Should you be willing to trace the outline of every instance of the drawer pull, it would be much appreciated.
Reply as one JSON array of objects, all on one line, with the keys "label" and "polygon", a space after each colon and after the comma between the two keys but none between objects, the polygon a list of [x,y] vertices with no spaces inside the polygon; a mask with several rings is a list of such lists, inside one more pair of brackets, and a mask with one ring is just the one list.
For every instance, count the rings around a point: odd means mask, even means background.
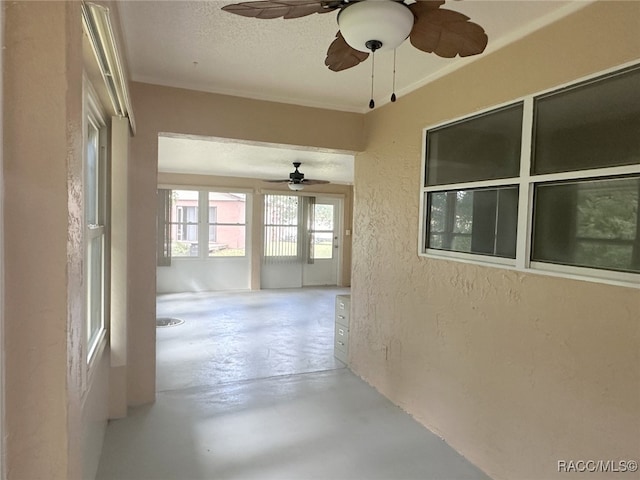
[{"label": "drawer pull", "polygon": [[341,309],[344,309],[345,305],[343,302],[339,302],[341,303],[339,305]]},{"label": "drawer pull", "polygon": [[344,330],[342,329],[338,329],[339,336],[340,335],[344,336],[342,335],[344,335]]},{"label": "drawer pull", "polygon": [[342,315],[338,315],[338,318],[343,320],[346,318]]},{"label": "drawer pull", "polygon": [[345,345],[343,342],[339,341],[338,340],[338,344],[342,346],[346,346]]}]

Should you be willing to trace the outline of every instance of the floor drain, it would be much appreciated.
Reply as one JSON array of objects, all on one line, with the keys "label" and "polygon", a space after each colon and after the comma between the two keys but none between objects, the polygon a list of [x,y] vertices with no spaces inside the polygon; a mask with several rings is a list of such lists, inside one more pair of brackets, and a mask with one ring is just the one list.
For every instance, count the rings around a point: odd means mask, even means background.
[{"label": "floor drain", "polygon": [[180,325],[184,323],[184,320],[178,319],[179,318],[167,317],[163,317],[161,318],[157,318],[156,321],[156,326],[159,327],[168,327]]}]

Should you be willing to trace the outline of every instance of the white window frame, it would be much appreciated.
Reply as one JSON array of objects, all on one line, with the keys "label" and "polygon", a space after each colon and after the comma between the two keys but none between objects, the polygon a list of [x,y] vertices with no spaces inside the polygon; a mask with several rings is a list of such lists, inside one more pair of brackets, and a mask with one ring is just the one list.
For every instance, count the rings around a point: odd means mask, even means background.
[{"label": "white window frame", "polygon": [[[250,258],[251,253],[250,248],[251,237],[250,236],[249,221],[251,217],[252,201],[253,190],[249,190],[245,188],[220,188],[207,186],[179,185],[170,185],[162,184],[157,186],[158,189],[183,190],[193,191],[198,193],[198,219],[197,223],[189,224],[197,226],[198,250],[198,255],[188,256],[171,256],[171,262],[189,262],[205,260],[222,261]],[[245,214],[244,223],[240,224],[232,224],[222,223],[210,224],[208,216],[209,212],[209,199],[208,197],[210,192],[219,193],[236,193],[245,195]],[[212,256],[208,254],[209,246],[209,227],[216,225],[235,225],[245,227],[245,251],[244,255],[227,256]],[[179,222],[169,222],[170,225],[179,225]]]},{"label": "white window frame", "polygon": [[[330,253],[331,255],[328,257],[314,257],[314,246],[310,244],[309,251],[309,258],[314,261],[320,261],[327,260],[331,261],[335,258],[336,218],[336,213],[337,207],[333,204],[319,204],[322,205],[331,205],[333,212],[333,220],[334,222],[332,230],[320,229],[314,229],[314,225],[310,225],[308,232],[309,239],[310,241],[315,238],[315,234],[331,234],[332,242]],[[314,202],[314,220],[315,218],[315,209],[318,204]]]},{"label": "white window frame", "polygon": [[[201,199],[200,204],[206,206],[201,213],[201,227],[206,233],[200,244],[204,244],[202,253],[205,258],[214,259],[247,258],[249,251],[249,246],[248,225],[250,210],[250,198],[251,194],[239,189],[224,189],[208,188],[200,191]],[[218,222],[216,214],[216,222],[211,223],[209,216],[210,208],[215,208],[217,212],[217,207],[211,207],[209,201],[209,193],[214,193],[245,194],[245,203],[244,222],[240,223]],[[244,231],[245,246],[243,255],[223,256],[210,255],[209,248],[211,242],[210,233],[210,229],[217,226],[244,227]]]},{"label": "white window frame", "polygon": [[[631,62],[568,83],[507,102],[460,117],[426,127],[422,132],[421,187],[420,192],[418,253],[420,257],[439,259],[496,267],[532,273],[640,288],[640,274],[531,261],[534,185],[552,181],[591,179],[640,174],[640,164],[547,174],[531,175],[534,105],[535,98],[621,71],[631,68],[640,68],[640,63]],[[523,101],[523,115],[519,177],[502,179],[430,186],[425,186],[427,148],[426,143],[427,132],[431,130],[495,111],[518,103]],[[517,185],[519,189],[516,253],[516,259],[426,248],[427,236],[427,197],[429,193],[473,188],[506,186],[504,185]]]},{"label": "white window frame", "polygon": [[[83,132],[83,195],[85,206],[83,210],[84,240],[84,262],[83,262],[85,331],[83,336],[85,344],[85,358],[90,370],[106,343],[107,321],[106,314],[108,267],[106,260],[108,246],[107,235],[107,159],[107,127],[97,94],[85,75],[83,83],[84,91]],[[86,216],[86,202],[88,198],[87,165],[87,136],[89,125],[93,125],[98,131],[98,176],[96,186],[98,191],[97,206],[98,216],[96,224],[90,224]],[[92,325],[90,303],[90,268],[89,247],[92,241],[97,238],[102,238],[101,263],[102,269],[100,295],[100,314],[99,329],[94,335],[90,335]]]}]

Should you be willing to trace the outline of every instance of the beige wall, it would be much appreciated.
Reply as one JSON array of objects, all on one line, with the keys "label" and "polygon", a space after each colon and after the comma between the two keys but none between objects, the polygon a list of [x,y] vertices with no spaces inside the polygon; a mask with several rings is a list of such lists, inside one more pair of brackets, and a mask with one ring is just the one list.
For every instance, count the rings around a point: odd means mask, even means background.
[{"label": "beige wall", "polygon": [[110,283],[111,287],[110,318],[110,329],[109,333],[110,347],[109,398],[109,418],[121,418],[127,416],[127,346],[128,268],[127,248],[128,234],[128,158],[130,132],[128,118],[111,117],[111,187],[110,236],[111,254],[110,258],[111,268]]},{"label": "beige wall", "polygon": [[[128,259],[128,324],[126,362],[129,404],[152,402],[155,391],[155,281],[155,201],[158,132],[171,132],[353,151],[366,150],[356,161],[353,263],[353,307],[352,368],[495,478],[553,478],[558,458],[640,458],[637,433],[640,429],[638,290],[419,258],[416,253],[421,128],[640,57],[640,2],[601,2],[367,116],[299,107],[134,83],[132,93],[139,130],[131,145],[128,194]],[[99,359],[92,389],[83,384],[81,257],[81,169],[82,147],[80,6],[78,2],[5,2],[3,85],[4,272],[6,465],[8,479],[78,479],[96,464],[95,455],[105,414],[107,358]]]},{"label": "beige wall", "polygon": [[368,136],[365,152],[356,157],[352,293],[351,368],[495,479],[547,479],[564,477],[556,472],[558,459],[640,459],[640,290],[417,257],[419,187],[422,128],[640,58],[640,2],[598,2],[504,49],[489,55],[365,117]]},{"label": "beige wall", "polygon": [[3,167],[5,249],[3,255],[5,270],[4,298],[5,414],[6,473],[8,479],[69,479],[92,478],[97,469],[107,418],[109,350],[103,344],[89,370],[86,364],[83,264],[84,248],[83,211],[83,69],[81,10],[79,2],[2,2],[5,13],[2,116],[4,126]]},{"label": "beige wall", "polygon": [[363,147],[363,115],[289,105],[138,83],[132,83],[132,95],[138,131],[131,143],[131,160],[129,172],[129,232],[137,232],[129,238],[129,258],[136,261],[129,263],[129,346],[127,372],[129,405],[137,405],[152,401],[155,397],[155,284],[156,260],[154,247],[156,240],[156,206],[158,133],[190,134],[249,141],[349,151],[361,151]]},{"label": "beige wall", "polygon": [[82,119],[82,59],[80,49],[80,28],[69,28],[72,22],[81,25],[79,3],[50,3],[12,2],[3,4],[6,9],[4,88],[4,107],[5,257],[5,363],[7,478],[12,479],[77,478],[81,477],[81,424],[80,413],[82,388],[82,295],[81,280],[82,264],[81,199]]}]

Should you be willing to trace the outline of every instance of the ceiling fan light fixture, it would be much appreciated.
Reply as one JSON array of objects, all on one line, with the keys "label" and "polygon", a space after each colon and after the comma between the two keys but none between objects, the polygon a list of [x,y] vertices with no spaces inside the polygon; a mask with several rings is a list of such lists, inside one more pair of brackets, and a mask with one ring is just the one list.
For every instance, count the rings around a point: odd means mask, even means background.
[{"label": "ceiling fan light fixture", "polygon": [[340,32],[349,46],[361,52],[368,52],[373,51],[366,45],[377,41],[380,46],[376,49],[383,50],[393,50],[403,43],[411,32],[414,22],[414,15],[404,3],[393,0],[365,0],[350,4],[339,12],[338,21]]},{"label": "ceiling fan light fixture", "polygon": [[300,191],[304,189],[304,185],[300,183],[296,183],[290,182],[288,185],[289,189],[295,191]]}]

